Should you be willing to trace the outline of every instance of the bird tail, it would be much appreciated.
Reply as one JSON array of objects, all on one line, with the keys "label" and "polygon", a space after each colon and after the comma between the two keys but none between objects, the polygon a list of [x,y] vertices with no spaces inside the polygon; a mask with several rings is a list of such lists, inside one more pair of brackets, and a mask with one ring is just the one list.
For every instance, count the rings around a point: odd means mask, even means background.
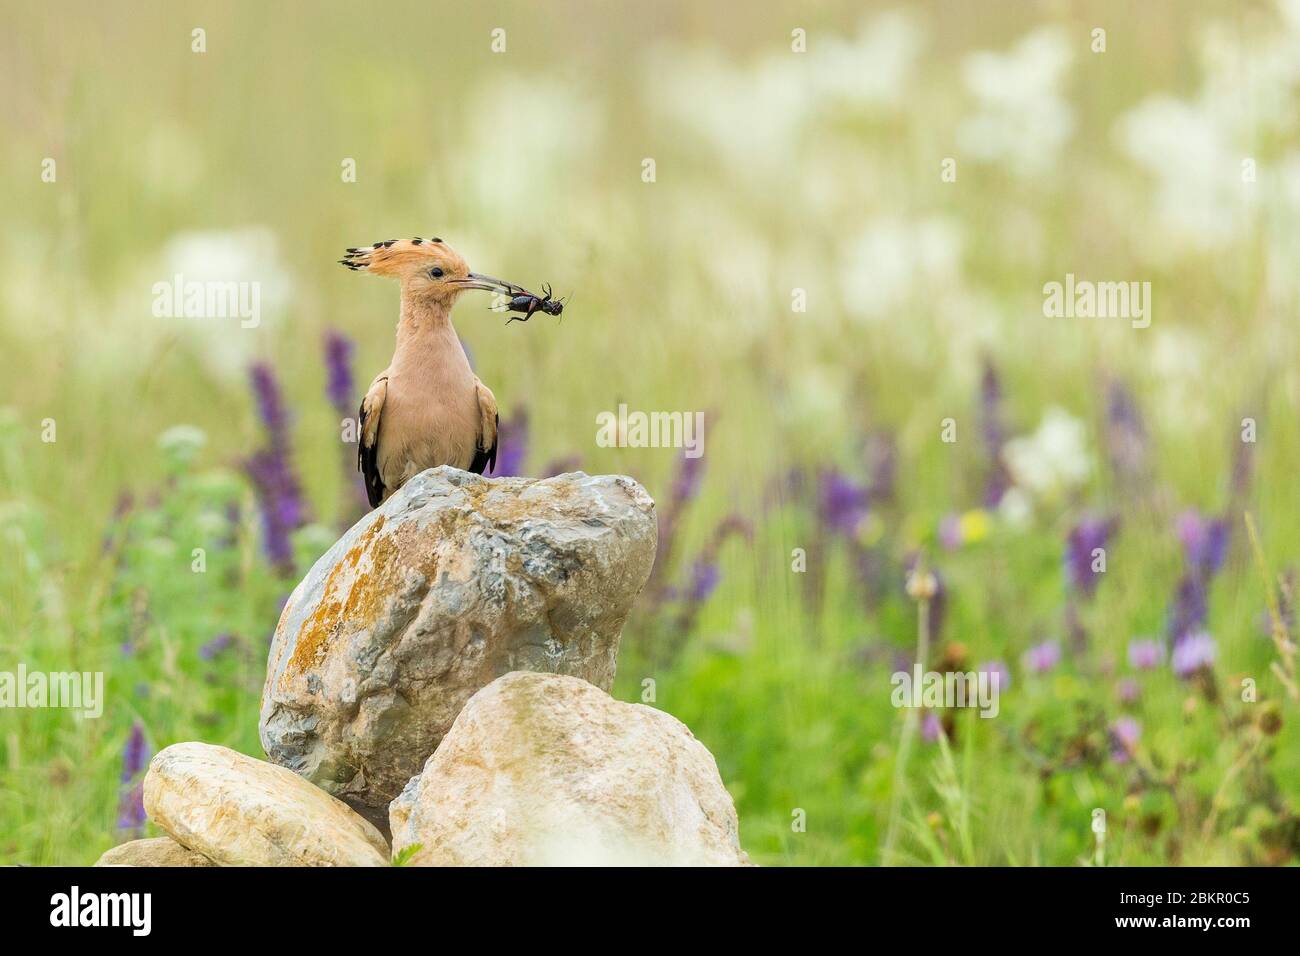
[{"label": "bird tail", "polygon": [[339,263],[354,271],[363,271],[382,276],[399,276],[410,266],[418,263],[431,255],[432,248],[441,243],[440,239],[423,239],[418,237],[406,240],[386,240],[363,247],[349,248]]}]

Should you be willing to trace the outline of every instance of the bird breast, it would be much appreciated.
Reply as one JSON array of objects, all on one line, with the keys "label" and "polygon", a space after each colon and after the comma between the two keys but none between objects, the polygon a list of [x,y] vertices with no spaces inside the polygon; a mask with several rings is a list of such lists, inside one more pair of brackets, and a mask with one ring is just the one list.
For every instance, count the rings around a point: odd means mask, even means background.
[{"label": "bird breast", "polygon": [[429,343],[430,347],[407,347],[399,349],[390,370],[387,395],[381,421],[378,445],[379,466],[385,485],[393,489],[420,471],[443,464],[467,470],[472,463],[479,440],[481,422],[474,376],[458,339],[451,342]]}]

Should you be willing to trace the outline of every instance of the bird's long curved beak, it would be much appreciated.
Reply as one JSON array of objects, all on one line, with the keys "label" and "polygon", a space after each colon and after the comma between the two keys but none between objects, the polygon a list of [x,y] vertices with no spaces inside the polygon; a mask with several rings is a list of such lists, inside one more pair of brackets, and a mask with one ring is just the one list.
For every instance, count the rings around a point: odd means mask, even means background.
[{"label": "bird's long curved beak", "polygon": [[530,294],[521,286],[490,276],[470,272],[465,278],[452,279],[451,282],[461,288],[497,292],[513,297],[519,295]]}]

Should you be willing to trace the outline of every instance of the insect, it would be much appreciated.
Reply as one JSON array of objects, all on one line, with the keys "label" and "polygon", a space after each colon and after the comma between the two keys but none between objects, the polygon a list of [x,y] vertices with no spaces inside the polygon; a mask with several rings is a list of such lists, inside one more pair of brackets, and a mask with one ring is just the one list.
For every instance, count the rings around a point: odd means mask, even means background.
[{"label": "insect", "polygon": [[556,299],[552,297],[552,290],[548,283],[542,286],[543,295],[540,297],[520,287],[511,287],[512,297],[506,305],[506,311],[521,313],[521,315],[513,315],[508,319],[507,324],[511,321],[526,321],[539,311],[554,316],[561,316],[566,298]]}]

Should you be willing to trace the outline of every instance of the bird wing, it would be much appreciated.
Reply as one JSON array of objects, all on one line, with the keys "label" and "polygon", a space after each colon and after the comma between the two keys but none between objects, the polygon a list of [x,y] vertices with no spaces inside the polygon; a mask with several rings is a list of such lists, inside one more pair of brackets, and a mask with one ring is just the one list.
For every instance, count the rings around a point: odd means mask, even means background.
[{"label": "bird wing", "polygon": [[475,455],[469,470],[480,475],[495,469],[498,445],[498,428],[499,418],[496,400],[492,392],[476,377],[476,387],[481,419],[479,438]]},{"label": "bird wing", "polygon": [[363,474],[370,506],[376,507],[382,502],[385,490],[378,464],[378,443],[381,414],[386,396],[388,381],[388,369],[375,378],[362,401],[359,413],[358,469]]}]

